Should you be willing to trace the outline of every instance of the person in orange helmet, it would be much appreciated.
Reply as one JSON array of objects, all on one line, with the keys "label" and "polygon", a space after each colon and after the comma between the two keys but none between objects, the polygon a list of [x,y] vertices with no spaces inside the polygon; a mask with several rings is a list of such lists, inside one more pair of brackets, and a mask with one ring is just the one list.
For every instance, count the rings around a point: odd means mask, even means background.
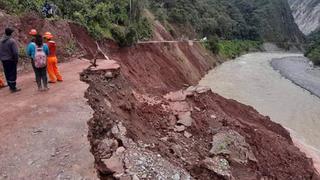
[{"label": "person in orange helmet", "polygon": [[55,83],[58,81],[63,81],[62,77],[60,73],[57,64],[58,66],[58,60],[56,54],[56,49],[57,47],[55,41],[51,40],[53,39],[53,35],[49,32],[46,32],[44,35],[45,42],[46,42],[49,48],[49,52],[48,59],[47,69],[49,76],[49,83]]},{"label": "person in orange helmet", "polygon": [[[35,37],[38,33],[36,29],[31,29],[29,32],[30,40],[29,44],[27,46],[27,50],[26,50],[28,55],[31,54],[30,49],[32,49],[31,47],[35,45]],[[32,58],[31,57],[31,61],[34,72],[36,72],[35,69],[34,62]],[[35,76],[36,78],[36,73]]]}]

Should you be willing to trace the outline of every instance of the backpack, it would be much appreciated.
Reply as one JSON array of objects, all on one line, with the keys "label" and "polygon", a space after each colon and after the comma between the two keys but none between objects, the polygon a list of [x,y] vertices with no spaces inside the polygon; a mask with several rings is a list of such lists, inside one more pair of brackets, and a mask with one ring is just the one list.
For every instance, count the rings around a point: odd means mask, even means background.
[{"label": "backpack", "polygon": [[34,59],[35,67],[38,68],[42,68],[46,67],[47,63],[47,56],[44,51],[43,48],[44,47],[40,47],[36,46],[35,58]]}]

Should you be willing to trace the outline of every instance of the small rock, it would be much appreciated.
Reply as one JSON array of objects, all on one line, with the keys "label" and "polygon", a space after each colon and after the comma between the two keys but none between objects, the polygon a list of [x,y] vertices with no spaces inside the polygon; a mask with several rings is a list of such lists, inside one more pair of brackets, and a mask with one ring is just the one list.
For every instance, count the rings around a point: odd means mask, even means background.
[{"label": "small rock", "polygon": [[119,130],[117,125],[116,125],[114,126],[113,126],[111,130],[112,134],[116,135],[117,134],[121,131]]},{"label": "small rock", "polygon": [[232,177],[229,162],[227,160],[221,157],[215,156],[217,157],[211,158],[207,158],[202,162],[205,168],[214,172],[218,174],[219,175],[227,177]]},{"label": "small rock", "polygon": [[177,124],[181,124],[187,127],[190,127],[192,124],[193,120],[191,116],[191,112],[190,111],[182,114],[179,114],[179,119],[177,123]]},{"label": "small rock", "polygon": [[212,115],[210,116],[212,119],[216,119],[217,118],[216,115]]},{"label": "small rock", "polygon": [[168,137],[167,136],[160,139],[162,141],[168,141]]},{"label": "small rock", "polygon": [[121,122],[120,123],[112,127],[111,131],[116,137],[120,137],[126,135],[127,132],[126,129]]},{"label": "small rock", "polygon": [[109,78],[113,78],[113,75],[111,71],[109,71],[105,73],[105,77]]},{"label": "small rock", "polygon": [[182,151],[181,153],[182,147],[181,146],[176,144],[176,145],[171,146],[171,150],[173,151],[175,155],[181,158],[182,156]]},{"label": "small rock", "polygon": [[197,87],[193,86],[188,87],[185,91],[185,93],[186,93],[190,95],[194,93],[196,91]]},{"label": "small rock", "polygon": [[200,112],[202,110],[200,108],[196,107],[194,107],[194,109]]},{"label": "small rock", "polygon": [[116,156],[113,156],[109,159],[102,160],[106,166],[109,170],[115,173],[122,173],[124,172],[123,163],[120,159],[120,158]]},{"label": "small rock", "polygon": [[35,161],[31,160],[29,162],[28,160],[28,165],[31,165],[35,163],[33,162]]},{"label": "small rock", "polygon": [[132,178],[132,180],[140,180],[137,175],[133,175]]},{"label": "small rock", "polygon": [[200,94],[207,92],[211,90],[209,87],[204,87],[200,86],[196,88],[196,92]]},{"label": "small rock", "polygon": [[126,149],[125,148],[121,146],[122,147],[117,148],[116,153],[118,155],[122,154]]},{"label": "small rock", "polygon": [[176,125],[174,129],[175,132],[182,132],[187,128],[183,125]]},{"label": "small rock", "polygon": [[191,138],[192,136],[192,134],[186,131],[184,131],[184,136],[187,138]]},{"label": "small rock", "polygon": [[119,122],[118,127],[120,131],[120,133],[122,136],[126,135],[127,132],[125,127],[124,127],[122,123],[120,123]]},{"label": "small rock", "polygon": [[170,113],[169,120],[169,126],[171,126],[171,127],[175,125],[177,121],[175,116],[171,114]]},{"label": "small rock", "polygon": [[178,173],[176,174],[171,178],[174,180],[180,180],[180,174]]}]

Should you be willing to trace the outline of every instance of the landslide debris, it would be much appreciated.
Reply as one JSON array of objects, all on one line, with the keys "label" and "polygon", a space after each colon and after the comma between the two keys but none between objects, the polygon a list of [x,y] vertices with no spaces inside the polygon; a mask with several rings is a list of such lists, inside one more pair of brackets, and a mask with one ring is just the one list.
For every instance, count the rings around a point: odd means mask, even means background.
[{"label": "landslide debris", "polygon": [[[313,165],[312,160],[307,158],[293,143],[288,132],[281,126],[273,122],[267,117],[261,115],[251,107],[224,98],[203,87],[192,87],[162,96],[161,93],[146,93],[143,88],[147,85],[136,83],[140,81],[132,81],[122,74],[122,67],[112,68],[86,69],[81,75],[81,79],[90,85],[85,95],[95,112],[92,119],[88,122],[89,128],[88,138],[91,144],[91,151],[95,158],[95,165],[101,179],[174,179],[178,180],[195,179],[310,179],[320,179]],[[146,77],[145,81],[151,80]]]}]

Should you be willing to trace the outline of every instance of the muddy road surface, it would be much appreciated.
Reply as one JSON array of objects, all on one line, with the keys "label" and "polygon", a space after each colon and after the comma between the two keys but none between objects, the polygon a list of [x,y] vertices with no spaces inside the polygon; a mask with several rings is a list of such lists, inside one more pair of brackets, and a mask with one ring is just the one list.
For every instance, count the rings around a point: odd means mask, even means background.
[{"label": "muddy road surface", "polygon": [[85,61],[75,60],[69,63],[62,64],[60,68],[65,81],[61,83],[50,85],[50,90],[47,92],[38,92],[34,80],[34,74],[32,73],[21,75],[18,79],[18,86],[22,88],[21,92],[12,95],[7,88],[0,90],[0,175],[0,179],[18,180],[19,179],[33,180],[54,179],[85,179],[92,180],[97,178],[93,166],[93,157],[89,150],[90,148],[87,139],[87,122],[92,115],[92,110],[87,104],[83,96],[88,85],[79,81],[79,74],[89,63]]},{"label": "muddy road surface", "polygon": [[[201,80],[200,84],[210,86],[216,92],[228,98],[231,98],[248,105],[252,106],[264,115],[270,116],[272,120],[281,124],[285,127],[290,130],[291,134],[297,142],[298,146],[302,145],[304,151],[308,151],[315,161],[319,161],[320,149],[320,114],[319,110],[320,104],[320,99],[304,89],[296,85],[289,80],[285,78],[278,72],[273,69],[270,64],[271,60],[277,58],[287,58],[301,56],[301,54],[269,53],[252,53],[240,57],[236,60],[227,62],[213,70],[205,77]],[[320,165],[316,162],[316,167]]]}]

